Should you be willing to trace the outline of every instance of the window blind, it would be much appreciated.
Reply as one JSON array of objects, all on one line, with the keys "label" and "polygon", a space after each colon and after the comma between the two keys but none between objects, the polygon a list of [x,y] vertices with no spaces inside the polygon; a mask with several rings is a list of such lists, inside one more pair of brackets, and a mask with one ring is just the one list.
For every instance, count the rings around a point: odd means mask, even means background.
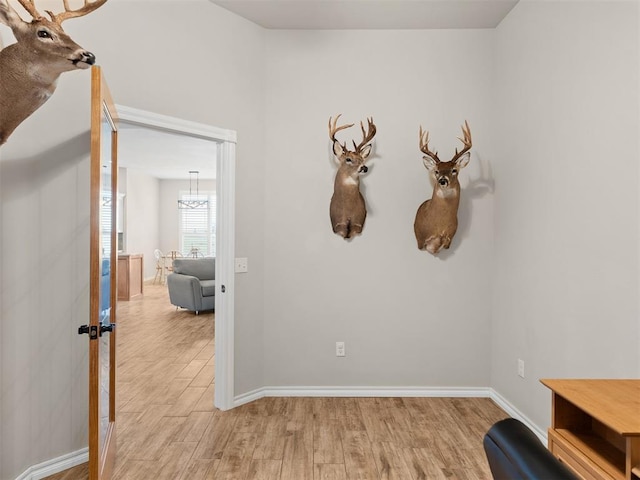
[{"label": "window blind", "polygon": [[102,258],[110,258],[111,252],[111,234],[113,226],[112,223],[112,210],[111,205],[112,199],[111,192],[102,190],[101,195],[100,222]]},{"label": "window blind", "polygon": [[184,208],[179,210],[180,221],[179,223],[180,249],[185,255],[189,255],[191,252],[196,251],[200,254],[206,256],[216,256],[215,242],[216,216],[216,195],[212,192],[207,192],[198,196],[187,193],[183,193],[179,196],[181,200],[197,200],[208,199],[208,204],[204,206],[193,208]]}]

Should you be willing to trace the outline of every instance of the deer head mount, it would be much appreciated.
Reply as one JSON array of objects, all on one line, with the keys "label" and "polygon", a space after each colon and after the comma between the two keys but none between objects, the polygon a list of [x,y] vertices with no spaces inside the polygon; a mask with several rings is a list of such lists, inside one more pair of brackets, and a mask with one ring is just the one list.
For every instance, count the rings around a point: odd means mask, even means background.
[{"label": "deer head mount", "polygon": [[84,5],[76,10],[69,9],[68,0],[62,0],[65,11],[57,14],[46,11],[50,19],[45,18],[35,7],[35,0],[17,0],[32,18],[30,22],[24,21],[6,0],[0,0],[0,22],[11,28],[17,42],[0,50],[0,145],[4,144],[12,132],[28,117],[47,101],[55,90],[58,77],[62,72],[88,68],[95,63],[95,55],[75,43],[63,30],[61,24],[67,19],[87,15],[104,4],[108,0],[84,1]]},{"label": "deer head mount", "polygon": [[449,162],[441,162],[436,152],[432,152],[429,148],[429,131],[424,132],[420,126],[419,139],[420,150],[426,155],[422,158],[425,166],[430,173],[434,185],[432,198],[421,204],[416,214],[414,225],[414,230],[419,250],[426,250],[430,253],[435,255],[443,248],[448,249],[457,229],[457,214],[460,197],[460,186],[458,178],[460,170],[466,166],[470,159],[470,150],[472,146],[472,140],[468,122],[462,126],[463,137],[459,138],[464,147],[459,153],[457,148],[455,154]]},{"label": "deer head mount", "polygon": [[366,217],[366,206],[364,198],[360,191],[360,175],[367,172],[368,168],[365,163],[371,152],[372,147],[371,143],[376,133],[376,128],[372,118],[367,118],[367,131],[361,121],[360,123],[363,139],[358,145],[353,141],[354,150],[349,150],[345,143],[341,144],[336,138],[336,133],[355,124],[348,124],[336,126],[341,113],[335,119],[329,118],[329,136],[332,142],[333,151],[338,167],[335,178],[333,195],[330,204],[330,217],[334,233],[348,239],[361,233]]}]

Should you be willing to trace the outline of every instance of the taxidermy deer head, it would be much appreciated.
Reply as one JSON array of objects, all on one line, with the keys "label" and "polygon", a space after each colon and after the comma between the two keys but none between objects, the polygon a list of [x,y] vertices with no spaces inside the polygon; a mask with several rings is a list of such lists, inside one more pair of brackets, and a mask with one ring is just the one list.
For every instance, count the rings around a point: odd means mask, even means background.
[{"label": "taxidermy deer head", "polygon": [[363,139],[357,146],[353,140],[354,150],[347,150],[346,143],[340,144],[335,135],[339,131],[350,127],[354,124],[346,124],[338,127],[337,123],[341,114],[334,119],[329,118],[329,136],[333,145],[333,151],[338,167],[335,178],[333,195],[330,204],[330,217],[334,232],[346,239],[361,233],[366,217],[366,207],[364,198],[360,191],[360,175],[367,172],[368,168],[365,163],[372,149],[371,142],[376,133],[376,127],[371,117],[367,119],[368,124],[366,133],[362,122],[360,122]]},{"label": "taxidermy deer head", "polygon": [[458,179],[459,171],[466,166],[470,159],[470,150],[472,146],[472,139],[467,121],[462,127],[463,137],[458,139],[462,141],[464,147],[461,152],[456,151],[452,159],[447,162],[440,161],[436,152],[432,152],[429,148],[429,132],[423,132],[420,126],[420,149],[425,155],[423,159],[425,166],[430,173],[433,184],[433,191],[432,198],[421,204],[417,211],[414,226],[414,230],[419,250],[426,250],[430,253],[435,255],[443,248],[448,249],[457,229],[457,214],[460,197],[460,185]]},{"label": "taxidermy deer head", "polygon": [[18,42],[0,50],[0,146],[4,143],[17,126],[48,100],[55,90],[58,78],[62,72],[88,68],[95,63],[95,56],[75,43],[63,30],[61,24],[65,19],[83,16],[95,10],[104,4],[107,0],[85,1],[80,9],[70,10],[67,0],[63,0],[65,11],[57,14],[47,11],[50,20],[41,15],[35,8],[35,0],[17,0],[33,19],[29,22],[24,21],[6,0],[0,0],[0,22],[10,27]]}]

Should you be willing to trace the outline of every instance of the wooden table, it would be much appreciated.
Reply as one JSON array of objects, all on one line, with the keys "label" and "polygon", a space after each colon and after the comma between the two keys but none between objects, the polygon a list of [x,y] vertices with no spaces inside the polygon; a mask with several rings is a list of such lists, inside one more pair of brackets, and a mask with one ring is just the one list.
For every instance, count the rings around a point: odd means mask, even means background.
[{"label": "wooden table", "polygon": [[589,480],[593,479],[640,480],[640,380],[586,379],[542,379],[542,383],[552,390],[552,424],[548,433],[548,449],[582,478]]}]

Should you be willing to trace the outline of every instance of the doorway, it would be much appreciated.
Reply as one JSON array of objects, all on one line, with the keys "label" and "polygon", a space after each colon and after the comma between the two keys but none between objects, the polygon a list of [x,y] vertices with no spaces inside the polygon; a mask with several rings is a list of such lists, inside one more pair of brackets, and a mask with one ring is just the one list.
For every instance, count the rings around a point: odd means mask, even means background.
[{"label": "doorway", "polygon": [[[215,331],[215,391],[214,406],[222,410],[233,408],[234,390],[233,381],[234,377],[233,350],[234,313],[235,199],[235,155],[236,133],[233,131],[119,105],[116,105],[122,132],[119,140],[121,149],[126,148],[127,136],[127,127],[139,126],[154,135],[163,133],[176,137],[211,142],[215,149],[209,164],[204,164],[200,167],[205,171],[215,172],[216,192],[216,221],[215,236],[216,240]],[[185,174],[194,169],[186,159],[176,159],[174,164],[166,166],[174,170],[183,170]],[[122,156],[122,165],[126,165],[126,159]],[[126,234],[123,241],[126,245]]]}]

